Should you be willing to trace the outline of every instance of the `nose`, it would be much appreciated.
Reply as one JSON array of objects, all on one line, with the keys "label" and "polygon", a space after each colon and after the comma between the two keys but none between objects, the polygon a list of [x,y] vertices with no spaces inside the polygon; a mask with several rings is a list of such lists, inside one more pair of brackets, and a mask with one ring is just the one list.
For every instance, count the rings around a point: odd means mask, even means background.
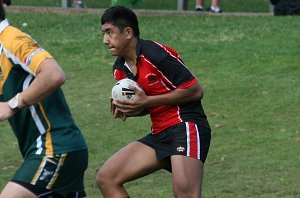
[{"label": "nose", "polygon": [[103,44],[108,45],[109,43],[109,38],[107,34],[104,34],[103,37]]}]

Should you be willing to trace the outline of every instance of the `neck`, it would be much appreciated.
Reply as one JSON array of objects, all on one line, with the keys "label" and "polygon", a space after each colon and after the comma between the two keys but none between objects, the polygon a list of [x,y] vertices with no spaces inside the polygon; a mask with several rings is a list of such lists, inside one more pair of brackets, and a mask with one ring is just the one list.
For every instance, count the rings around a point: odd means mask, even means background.
[{"label": "neck", "polygon": [[126,62],[130,62],[135,61],[137,57],[136,50],[138,40],[137,38],[133,38],[128,44],[126,51],[126,53],[122,56],[125,58]]}]

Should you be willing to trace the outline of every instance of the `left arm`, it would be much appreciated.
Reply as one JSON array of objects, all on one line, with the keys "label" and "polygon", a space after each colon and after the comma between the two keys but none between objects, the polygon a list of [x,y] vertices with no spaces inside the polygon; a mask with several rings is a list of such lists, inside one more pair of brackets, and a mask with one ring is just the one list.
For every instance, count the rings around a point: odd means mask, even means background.
[{"label": "left arm", "polygon": [[145,99],[145,105],[148,107],[152,106],[167,105],[179,105],[185,103],[201,100],[203,97],[203,90],[199,83],[195,83],[195,84],[189,87],[184,89],[178,88],[171,92],[167,94],[158,95],[156,96],[147,96]]}]

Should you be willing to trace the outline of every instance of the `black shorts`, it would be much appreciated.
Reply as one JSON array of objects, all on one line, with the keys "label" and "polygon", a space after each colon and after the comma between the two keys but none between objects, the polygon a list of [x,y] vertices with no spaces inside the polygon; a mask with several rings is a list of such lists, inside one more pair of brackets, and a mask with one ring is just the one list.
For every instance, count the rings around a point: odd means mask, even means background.
[{"label": "black shorts", "polygon": [[83,178],[84,180],[84,173],[87,168],[88,162],[88,150],[81,150],[79,151],[74,151],[69,153],[65,153],[53,156],[33,155],[28,156],[20,167],[15,174],[11,181],[20,185],[27,189],[39,197],[68,198],[83,197],[87,196],[84,190]]},{"label": "black shorts", "polygon": [[204,164],[208,153],[211,137],[211,129],[209,128],[203,127],[197,124],[190,122],[184,122],[179,124],[172,126],[163,131],[158,134],[150,134],[138,140],[138,141],[151,147],[156,151],[156,155],[159,160],[169,157],[173,155],[182,155],[190,157],[201,160]]}]

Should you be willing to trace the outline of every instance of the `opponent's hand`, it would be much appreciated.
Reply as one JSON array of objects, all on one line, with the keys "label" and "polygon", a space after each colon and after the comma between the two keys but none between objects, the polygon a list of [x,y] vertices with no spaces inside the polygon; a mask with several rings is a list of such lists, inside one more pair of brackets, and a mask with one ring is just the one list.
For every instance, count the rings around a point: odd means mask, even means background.
[{"label": "opponent's hand", "polygon": [[15,114],[15,112],[11,110],[11,109],[8,104],[8,102],[0,102],[0,122],[5,120],[9,118],[13,115]]}]

